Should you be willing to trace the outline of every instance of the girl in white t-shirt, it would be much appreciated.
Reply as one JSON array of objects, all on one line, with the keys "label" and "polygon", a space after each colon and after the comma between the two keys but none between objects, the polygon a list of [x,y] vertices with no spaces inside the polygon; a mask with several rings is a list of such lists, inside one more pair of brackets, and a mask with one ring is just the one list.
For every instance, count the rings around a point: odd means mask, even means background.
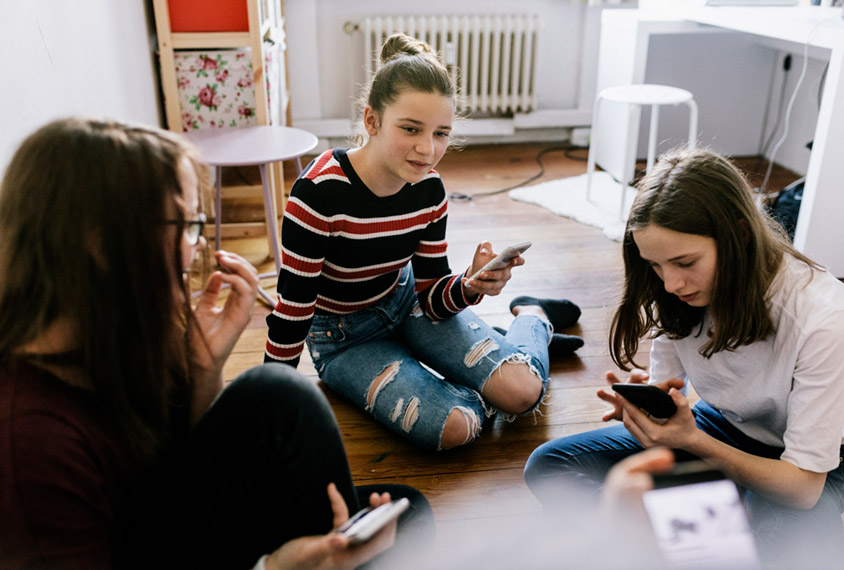
[{"label": "girl in white t-shirt", "polygon": [[[564,507],[554,496],[562,480],[588,482],[597,487],[612,464],[647,447],[663,446],[673,448],[679,460],[695,457],[717,465],[746,490],[745,499],[763,556],[788,567],[841,559],[844,554],[844,476],[842,438],[844,431],[844,284],[793,248],[776,225],[757,209],[748,182],[728,160],[706,150],[673,152],[663,157],[641,183],[627,223],[623,246],[626,286],[612,322],[609,346],[613,362],[630,374],[627,383],[653,383],[669,393],[678,410],[668,421],[657,421],[612,390],[599,390],[598,397],[614,406],[602,419],[623,421],[617,425],[548,442],[533,452],[525,468],[526,483],[542,502]],[[653,337],[649,373],[639,369],[636,361],[640,338]],[[693,406],[688,397],[690,384],[701,399]],[[620,381],[614,373],[606,374],[610,385]]]}]

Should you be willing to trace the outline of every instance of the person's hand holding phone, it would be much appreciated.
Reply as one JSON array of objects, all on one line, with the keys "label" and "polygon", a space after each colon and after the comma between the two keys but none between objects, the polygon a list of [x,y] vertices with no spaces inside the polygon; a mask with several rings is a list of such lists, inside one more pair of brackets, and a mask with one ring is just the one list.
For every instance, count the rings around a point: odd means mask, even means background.
[{"label": "person's hand holding phone", "polygon": [[692,447],[694,438],[704,433],[698,429],[688,400],[680,391],[684,384],[682,380],[672,379],[656,385],[666,391],[676,407],[676,412],[669,418],[662,420],[653,417],[638,405],[618,394],[617,395],[622,408],[622,420],[626,428],[643,447],[648,448],[660,446],[676,449],[686,449]]},{"label": "person's hand holding phone", "polygon": [[[623,410],[620,397],[613,391],[608,391],[604,389],[600,389],[597,393],[599,398],[611,404],[612,408],[605,413],[602,417],[602,421],[608,421],[612,420],[623,421]],[[633,369],[630,374],[626,382],[633,384],[643,384],[647,383],[649,376],[648,372],[640,369]],[[622,382],[614,372],[610,371],[606,373],[607,384],[611,385]]]},{"label": "person's hand holding phone", "polygon": [[667,382],[665,387],[661,388],[656,385],[650,384],[622,383],[616,383],[611,386],[614,392],[647,413],[647,415],[657,421],[665,421],[676,413],[677,409],[672,397],[667,393],[671,386]]},{"label": "person's hand holding phone", "polygon": [[[696,426],[688,401],[679,390],[685,385],[682,380],[672,379],[655,385],[667,393],[678,410],[667,420],[657,419],[613,389],[609,391],[602,389],[598,391],[598,397],[614,406],[602,416],[602,421],[621,420],[634,437],[646,448],[662,445],[671,448],[683,448],[689,444],[689,440],[697,435],[699,431]],[[627,380],[626,384],[646,384],[649,376],[645,370],[634,369]],[[606,378],[610,387],[621,382],[614,372],[608,372]]]},{"label": "person's hand holding phone", "polygon": [[632,559],[653,561],[657,567],[685,567],[693,559],[709,568],[741,568],[749,570],[759,568],[759,561],[753,535],[736,484],[725,478],[724,472],[701,460],[676,463],[673,452],[667,448],[656,447],[632,455],[615,464],[605,477],[602,495],[602,510],[610,525],[609,531],[623,538],[616,547],[630,550]]},{"label": "person's hand holding phone", "polygon": [[[325,535],[301,537],[287,542],[268,557],[265,562],[265,570],[290,570],[306,568],[313,570],[351,570],[358,567],[393,545],[396,531],[396,521],[392,521],[368,541],[353,545],[342,534],[332,531]],[[336,530],[349,519],[348,506],[332,482],[328,487],[328,494],[334,515],[333,523]],[[391,501],[390,493],[377,494],[373,493],[370,497],[370,506],[377,507]]]},{"label": "person's hand holding phone", "polygon": [[642,506],[642,497],[645,492],[653,488],[653,474],[665,472],[674,467],[675,461],[673,452],[666,448],[653,448],[635,454],[626,458],[614,465],[605,478],[601,498],[602,508],[613,514],[616,510],[627,510],[631,508],[638,511]]},{"label": "person's hand holding phone", "polygon": [[511,277],[511,267],[523,265],[525,261],[520,254],[530,246],[530,241],[510,246],[501,252],[504,256],[498,256],[493,250],[490,242],[482,242],[476,249],[472,264],[462,281],[464,291],[472,295],[498,295],[503,289]]}]

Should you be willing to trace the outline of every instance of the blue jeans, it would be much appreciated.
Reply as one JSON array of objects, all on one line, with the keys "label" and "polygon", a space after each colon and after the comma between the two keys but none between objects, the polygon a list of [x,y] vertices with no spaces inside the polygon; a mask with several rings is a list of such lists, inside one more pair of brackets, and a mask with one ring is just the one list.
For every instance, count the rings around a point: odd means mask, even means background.
[{"label": "blue jeans", "polygon": [[[828,473],[823,493],[815,507],[809,510],[793,509],[767,499],[756,493],[743,489],[744,499],[764,562],[780,568],[824,568],[839,564],[844,558],[844,525],[840,514],[844,511],[844,459],[840,459],[838,468]],[[560,488],[590,489],[596,495],[606,474],[615,463],[644,449],[621,423],[609,427],[573,435],[548,442],[534,450],[525,467],[525,480],[532,492],[547,508],[565,509],[565,496],[560,494]],[[712,406],[701,400],[692,408],[698,428],[719,440],[753,455],[776,459],[782,454],[783,449],[765,445],[745,435],[733,426]],[[694,459],[689,453],[674,450],[678,461]]]},{"label": "blue jeans", "polygon": [[347,315],[316,315],[306,342],[321,380],[365,410],[390,429],[420,446],[431,449],[440,449],[442,432],[449,414],[456,409],[460,410],[470,427],[466,443],[478,435],[483,421],[497,411],[486,403],[481,394],[490,375],[504,362],[526,362],[543,382],[542,395],[528,413],[538,406],[547,388],[549,363],[548,348],[551,330],[543,320],[533,316],[516,317],[505,338],[467,309],[443,321],[432,321],[420,309],[414,289],[412,269],[409,264],[402,271],[397,289],[373,307]]}]

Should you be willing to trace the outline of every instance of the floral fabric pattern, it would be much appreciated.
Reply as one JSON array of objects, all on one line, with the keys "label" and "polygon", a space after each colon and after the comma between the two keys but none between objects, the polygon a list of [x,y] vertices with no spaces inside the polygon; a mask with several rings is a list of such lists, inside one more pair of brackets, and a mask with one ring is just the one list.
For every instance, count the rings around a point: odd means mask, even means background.
[{"label": "floral fabric pattern", "polygon": [[[195,51],[176,51],[174,55],[183,130],[250,126],[257,124],[255,91],[253,84],[253,68],[250,48]],[[265,62],[268,90],[272,97],[274,59],[272,50],[268,50],[265,56]],[[271,123],[277,123],[278,112],[270,112]]]}]

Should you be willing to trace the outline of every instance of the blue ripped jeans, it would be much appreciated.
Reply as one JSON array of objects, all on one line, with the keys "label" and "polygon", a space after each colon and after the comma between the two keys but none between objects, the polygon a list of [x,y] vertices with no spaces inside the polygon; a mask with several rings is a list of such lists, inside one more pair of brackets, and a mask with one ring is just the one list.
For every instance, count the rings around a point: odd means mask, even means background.
[{"label": "blue ripped jeans", "polygon": [[548,385],[550,327],[542,320],[533,316],[516,317],[505,338],[467,309],[444,321],[432,321],[420,309],[414,289],[412,269],[409,265],[402,270],[398,288],[373,307],[347,315],[315,315],[307,341],[309,350],[321,380],[371,414],[387,427],[418,445],[430,449],[440,449],[442,432],[449,414],[456,409],[462,412],[469,428],[465,442],[469,442],[479,434],[483,420],[497,412],[483,400],[481,393],[490,375],[504,362],[526,362],[543,382],[542,395],[529,413],[541,402]]}]

